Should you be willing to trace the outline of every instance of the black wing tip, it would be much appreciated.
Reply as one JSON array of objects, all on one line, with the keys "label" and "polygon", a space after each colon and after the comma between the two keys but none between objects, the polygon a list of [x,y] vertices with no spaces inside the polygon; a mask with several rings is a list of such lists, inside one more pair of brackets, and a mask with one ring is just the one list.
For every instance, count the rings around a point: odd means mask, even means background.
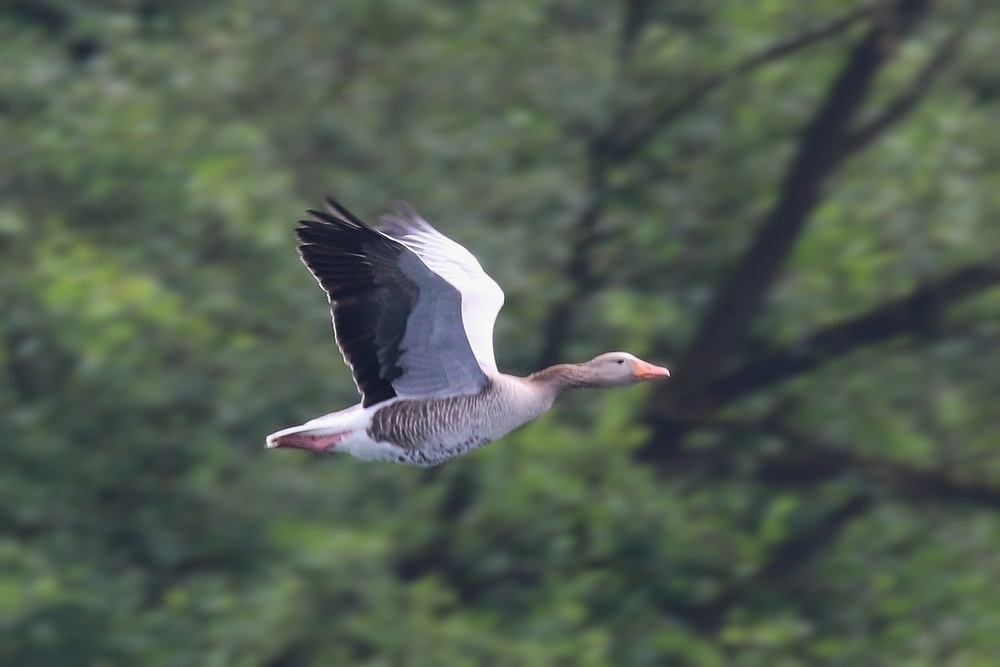
[{"label": "black wing tip", "polygon": [[298,220],[295,232],[300,248],[304,244],[322,244],[337,243],[343,240],[345,234],[353,236],[359,233],[370,232],[374,230],[330,197],[326,197],[327,211],[311,208],[306,210],[307,217]]},{"label": "black wing tip", "polygon": [[[347,222],[364,227],[368,226],[337,200],[328,195],[324,197],[324,203],[327,209],[328,214]],[[313,215],[318,213],[310,209],[309,213]]]},{"label": "black wing tip", "polygon": [[[391,236],[384,233],[381,227],[375,227],[366,223],[353,214],[336,200],[330,197],[325,197],[327,210],[307,209],[306,213],[308,217],[298,220],[295,230],[300,254],[303,246],[314,245],[333,247],[351,247],[353,252],[360,252],[359,244],[365,241],[374,241],[392,246],[397,252],[400,248]],[[417,224],[422,223],[426,226],[412,208],[408,208]],[[402,224],[409,224],[408,219]]]},{"label": "black wing tip", "polygon": [[298,220],[300,224],[309,224],[324,223],[324,224],[350,228],[365,227],[364,223],[359,220],[345,217],[335,213],[310,208],[306,210],[307,218]]},{"label": "black wing tip", "polygon": [[[381,226],[377,228],[361,220],[336,199],[328,195],[324,197],[325,211],[311,208],[305,210],[309,218],[299,220],[297,230],[310,227],[316,228],[318,223],[354,229],[363,229],[377,231]],[[396,225],[401,224],[406,227],[426,228],[431,227],[407,201],[399,199],[392,202],[393,212],[381,217],[380,222],[387,223],[394,217]]]},{"label": "black wing tip", "polygon": [[324,197],[325,211],[313,208],[306,209],[306,214],[310,217],[306,219],[301,219],[297,222],[300,226],[314,226],[318,222],[341,227],[356,228],[372,228],[336,200],[329,196]]}]

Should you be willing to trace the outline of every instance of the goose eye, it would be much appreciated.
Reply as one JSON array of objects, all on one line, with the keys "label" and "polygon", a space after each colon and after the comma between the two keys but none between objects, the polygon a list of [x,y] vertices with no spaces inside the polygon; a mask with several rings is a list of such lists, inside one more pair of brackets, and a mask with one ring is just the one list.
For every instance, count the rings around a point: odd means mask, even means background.
[{"label": "goose eye", "polygon": [[615,361],[619,364],[623,364],[624,362],[624,360],[622,359],[618,359]]}]

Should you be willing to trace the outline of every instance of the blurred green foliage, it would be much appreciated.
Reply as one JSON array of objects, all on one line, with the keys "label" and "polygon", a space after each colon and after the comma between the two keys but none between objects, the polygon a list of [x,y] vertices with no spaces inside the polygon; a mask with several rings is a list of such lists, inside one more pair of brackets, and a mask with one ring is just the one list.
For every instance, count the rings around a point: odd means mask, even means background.
[{"label": "blurred green foliage", "polygon": [[[1000,652],[1000,463],[1000,292],[983,290],[911,335],[867,347],[744,397],[718,414],[739,424],[791,404],[797,428],[843,444],[856,464],[821,479],[769,480],[760,461],[793,445],[772,434],[698,428],[682,444],[700,464],[657,469],[634,454],[650,440],[644,388],[571,396],[545,418],[471,455],[430,471],[263,450],[264,434],[356,401],[353,385],[333,346],[323,295],[295,257],[291,232],[297,213],[331,193],[371,220],[394,198],[406,198],[442,230],[468,246],[508,293],[497,331],[497,359],[505,371],[532,371],[552,305],[569,299],[575,318],[565,360],[622,347],[668,365],[686,349],[709,298],[777,196],[800,132],[872,17],[755,70],[730,75],[737,62],[853,10],[843,2],[631,1],[385,2],[51,0],[0,3],[0,410],[4,439],[0,484],[0,663],[11,665],[407,665],[990,666]],[[739,356],[746,359],[872,308],[971,262],[995,261],[1000,243],[1000,70],[993,52],[1000,35],[1000,11],[990,3],[945,2],[936,5],[878,77],[862,121],[904,92],[945,39],[974,17],[948,70],[919,89],[921,104],[836,172]],[[721,72],[727,81],[629,159],[602,165],[610,191],[591,265],[603,278],[575,297],[567,270],[579,213],[591,198],[588,147],[611,118],[671,100]],[[982,491],[949,493],[948,479]],[[927,473],[904,478],[893,463]]]}]

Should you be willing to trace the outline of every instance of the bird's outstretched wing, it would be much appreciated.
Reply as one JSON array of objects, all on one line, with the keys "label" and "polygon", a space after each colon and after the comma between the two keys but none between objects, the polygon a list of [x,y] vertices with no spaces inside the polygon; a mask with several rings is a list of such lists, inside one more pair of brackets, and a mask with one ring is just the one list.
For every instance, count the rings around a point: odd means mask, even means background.
[{"label": "bird's outstretched wing", "polygon": [[[368,226],[335,201],[327,199],[327,212],[310,210],[308,219],[301,220],[296,231],[302,260],[328,295],[337,342],[360,390],[364,407],[395,397],[436,397],[476,393],[488,382],[464,325],[465,293],[447,277],[453,273],[439,255],[429,261],[405,240]],[[430,231],[462,251],[478,266],[466,249],[440,235],[423,222]]]}]

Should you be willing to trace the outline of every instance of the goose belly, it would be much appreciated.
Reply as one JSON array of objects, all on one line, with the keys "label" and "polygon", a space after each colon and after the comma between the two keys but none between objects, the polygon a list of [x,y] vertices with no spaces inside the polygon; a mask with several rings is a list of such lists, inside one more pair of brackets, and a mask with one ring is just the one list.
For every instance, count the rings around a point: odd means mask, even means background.
[{"label": "goose belly", "polygon": [[432,466],[477,448],[503,436],[545,411],[526,410],[524,405],[514,397],[488,391],[480,394],[431,399],[402,399],[385,404],[373,413],[367,435],[376,443],[390,443],[395,449],[397,461],[420,466]]}]

